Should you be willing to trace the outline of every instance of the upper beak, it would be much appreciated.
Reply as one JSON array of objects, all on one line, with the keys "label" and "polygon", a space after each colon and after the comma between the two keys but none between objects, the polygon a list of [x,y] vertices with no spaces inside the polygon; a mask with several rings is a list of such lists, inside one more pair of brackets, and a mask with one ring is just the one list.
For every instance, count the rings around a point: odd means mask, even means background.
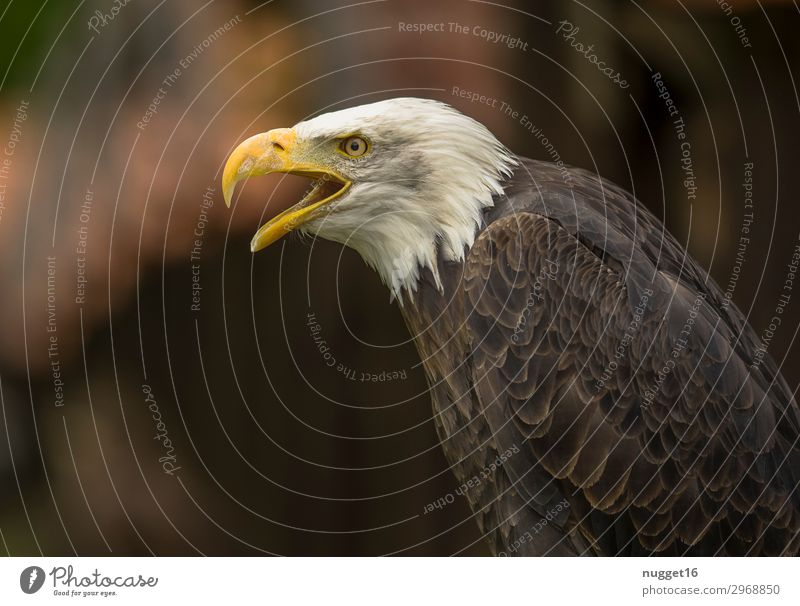
[{"label": "upper beak", "polygon": [[230,206],[236,183],[247,178],[277,172],[297,174],[320,180],[319,182],[333,182],[342,186],[330,195],[318,200],[313,199],[315,194],[328,191],[318,184],[302,201],[276,216],[260,228],[251,241],[251,251],[255,252],[266,247],[312,218],[315,210],[324,204],[338,197],[350,186],[350,182],[325,166],[295,160],[297,137],[294,129],[282,128],[273,130],[250,137],[239,145],[228,158],[223,172],[222,187],[226,205]]}]

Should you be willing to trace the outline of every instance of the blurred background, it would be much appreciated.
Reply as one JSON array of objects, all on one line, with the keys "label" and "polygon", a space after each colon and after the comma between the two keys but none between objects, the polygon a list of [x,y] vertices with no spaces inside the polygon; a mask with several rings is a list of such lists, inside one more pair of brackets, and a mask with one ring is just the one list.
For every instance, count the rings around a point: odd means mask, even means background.
[{"label": "blurred background", "polygon": [[[316,1],[83,0],[77,3],[6,0],[0,7],[0,416],[0,553],[15,555],[379,555],[488,554],[463,497],[424,513],[458,487],[438,447],[423,371],[395,303],[355,253],[328,242],[290,238],[253,257],[247,243],[261,222],[296,201],[307,184],[275,175],[247,182],[232,210],[225,209],[218,186],[225,157],[244,137],[327,111],[405,94],[439,99],[478,119],[520,155],[586,167],[632,190],[688,248],[763,336],[775,311],[798,239],[799,10],[795,1],[703,0],[541,0],[535,3],[418,0]],[[800,353],[794,345],[800,320],[800,292],[789,301],[768,347],[793,390],[800,380]],[[433,31],[415,32],[405,24],[443,24]]]}]

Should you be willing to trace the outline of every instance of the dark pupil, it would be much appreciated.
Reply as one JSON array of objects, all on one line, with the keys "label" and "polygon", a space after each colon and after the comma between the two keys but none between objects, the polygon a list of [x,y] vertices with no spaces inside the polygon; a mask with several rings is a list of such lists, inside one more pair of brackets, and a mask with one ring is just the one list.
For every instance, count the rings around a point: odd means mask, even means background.
[{"label": "dark pupil", "polygon": [[358,151],[359,147],[359,143],[356,141],[352,141],[350,146],[352,151]]}]

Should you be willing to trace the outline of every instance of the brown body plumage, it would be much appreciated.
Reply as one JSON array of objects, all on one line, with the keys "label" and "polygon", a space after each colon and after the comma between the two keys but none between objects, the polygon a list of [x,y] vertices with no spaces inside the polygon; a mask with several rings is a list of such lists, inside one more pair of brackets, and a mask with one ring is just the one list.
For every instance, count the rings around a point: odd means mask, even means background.
[{"label": "brown body plumage", "polygon": [[443,290],[425,273],[403,312],[421,355],[431,387],[435,417],[445,453],[460,481],[483,476],[478,488],[467,492],[477,521],[496,553],[527,555],[796,555],[800,546],[800,447],[800,413],[791,392],[737,307],[727,304],[719,288],[652,216],[625,191],[582,170],[524,160],[484,218],[486,222],[463,263],[439,261]]}]

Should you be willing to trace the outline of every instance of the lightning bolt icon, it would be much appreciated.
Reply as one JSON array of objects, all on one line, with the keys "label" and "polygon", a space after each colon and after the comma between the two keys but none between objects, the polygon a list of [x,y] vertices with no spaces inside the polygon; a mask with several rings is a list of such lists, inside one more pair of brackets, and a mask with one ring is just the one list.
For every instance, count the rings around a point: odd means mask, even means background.
[{"label": "lightning bolt icon", "polygon": [[38,575],[38,572],[36,568],[32,569],[29,578],[29,590],[33,585],[36,580]]}]

